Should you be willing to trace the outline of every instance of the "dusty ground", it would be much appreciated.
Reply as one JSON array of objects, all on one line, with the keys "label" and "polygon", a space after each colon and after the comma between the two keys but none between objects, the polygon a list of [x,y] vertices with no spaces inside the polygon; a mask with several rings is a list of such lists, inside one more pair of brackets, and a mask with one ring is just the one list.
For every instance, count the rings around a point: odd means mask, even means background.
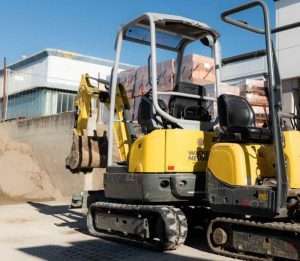
[{"label": "dusty ground", "polygon": [[226,258],[208,253],[205,244],[201,243],[205,241],[204,235],[195,236],[187,245],[182,247],[175,251],[165,253],[161,253],[139,247],[133,244],[123,244],[90,236],[86,233],[84,221],[84,217],[79,210],[69,210],[66,203],[49,202],[37,203],[30,202],[25,204],[3,205],[0,206],[0,250],[1,260],[51,260],[55,261],[64,260],[94,260],[109,261],[132,260],[136,261],[140,260],[147,261],[157,260],[168,261],[177,261],[181,260],[186,261],[223,261],[232,260]]}]

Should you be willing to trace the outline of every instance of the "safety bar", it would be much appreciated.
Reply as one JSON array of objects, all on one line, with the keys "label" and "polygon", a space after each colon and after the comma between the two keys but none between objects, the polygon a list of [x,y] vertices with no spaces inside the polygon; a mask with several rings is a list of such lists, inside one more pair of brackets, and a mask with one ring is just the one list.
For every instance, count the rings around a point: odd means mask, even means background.
[{"label": "safety bar", "polygon": [[[222,59],[222,64],[225,65],[242,61],[261,57],[266,56],[267,53],[265,49],[260,49],[262,50],[258,50],[230,57],[225,57],[227,58]],[[300,22],[296,22],[294,23],[278,27],[275,28],[271,30],[271,33],[274,34],[281,32],[286,31],[300,27]]]},{"label": "safety bar", "polygon": [[260,34],[265,34],[265,30],[263,29],[252,26],[249,25],[244,22],[240,21],[230,17],[229,16],[240,12],[243,11],[259,6],[263,9],[264,9],[264,5],[259,1],[254,1],[247,3],[234,8],[230,9],[226,11],[221,14],[221,17],[223,21],[228,23],[239,27],[252,32]]},{"label": "safety bar", "polygon": [[174,96],[190,98],[199,99],[203,100],[212,101],[216,102],[217,99],[212,97],[207,96],[203,96],[191,94],[179,92],[175,92],[169,91],[171,92],[165,92],[157,91],[158,96],[159,95]]},{"label": "safety bar", "polygon": [[285,31],[297,28],[298,27],[300,27],[300,22],[296,22],[294,23],[293,23],[286,25],[278,27],[275,28],[271,30],[271,32],[272,34],[277,33],[284,31]]},{"label": "safety bar", "polygon": [[[248,25],[248,24],[242,21],[237,20],[230,17],[228,16],[259,6],[263,8],[264,8],[263,4],[259,1],[253,1],[234,8],[230,9],[226,11],[221,14],[221,17],[223,21],[239,27],[255,33],[261,34],[265,33],[264,29],[263,29]],[[272,35],[273,34],[292,29],[299,27],[300,27],[300,22],[296,22],[294,23],[278,27],[275,28],[271,30]]]},{"label": "safety bar", "polygon": [[230,64],[247,60],[255,58],[257,58],[261,57],[266,56],[266,50],[264,49],[260,49],[260,50],[244,53],[237,55],[229,57],[223,58],[222,61],[222,65],[225,65]]}]

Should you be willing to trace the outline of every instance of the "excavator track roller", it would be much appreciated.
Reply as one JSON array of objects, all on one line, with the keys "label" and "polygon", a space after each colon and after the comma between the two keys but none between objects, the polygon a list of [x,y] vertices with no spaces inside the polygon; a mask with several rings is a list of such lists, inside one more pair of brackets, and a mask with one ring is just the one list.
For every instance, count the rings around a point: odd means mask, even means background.
[{"label": "excavator track roller", "polygon": [[300,236],[300,227],[298,223],[276,222],[257,222],[253,220],[226,218],[219,217],[211,221],[207,231],[207,237],[209,246],[215,253],[235,258],[240,258],[244,260],[270,260],[270,258],[276,258],[280,260],[300,260],[300,246],[299,242]]},{"label": "excavator track roller", "polygon": [[97,202],[90,205],[87,218],[87,224],[89,232],[93,235],[98,236],[106,236],[114,238],[125,238],[130,240],[142,242],[157,249],[164,250],[172,250],[176,249],[185,242],[187,235],[187,221],[185,215],[180,209],[170,206],[146,205],[133,205],[102,202]]}]

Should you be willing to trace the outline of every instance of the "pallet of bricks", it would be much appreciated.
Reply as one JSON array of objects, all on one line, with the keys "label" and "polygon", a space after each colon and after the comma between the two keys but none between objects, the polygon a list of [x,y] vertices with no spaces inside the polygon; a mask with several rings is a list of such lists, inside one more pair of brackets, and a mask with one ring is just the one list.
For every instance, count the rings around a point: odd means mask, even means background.
[{"label": "pallet of bricks", "polygon": [[[137,121],[138,115],[138,110],[141,99],[142,96],[148,93],[151,88],[151,84],[149,83],[148,70],[147,66],[143,66],[141,67],[124,71],[119,74],[119,83],[125,87],[126,92],[129,99],[131,109],[130,112],[132,121]],[[158,91],[172,91],[174,83],[174,60],[170,60],[157,64],[158,86]],[[163,96],[159,99],[163,99],[166,104],[168,104],[169,96]]]},{"label": "pallet of bricks", "polygon": [[256,119],[256,126],[259,127],[266,127],[268,123],[267,121],[269,112],[268,102],[267,95],[267,89],[266,84],[267,82],[263,79],[255,80],[257,79],[246,79],[239,83],[240,87],[240,96],[245,97],[252,107],[255,113]]},{"label": "pallet of bricks", "polygon": [[[214,89],[215,75],[214,63],[213,58],[191,54],[193,55],[188,55],[183,58],[183,62],[181,70],[181,81],[191,83],[199,86],[203,86],[206,90],[206,96],[215,97]],[[148,72],[147,66],[140,67],[121,72],[119,76],[119,83],[123,85],[127,91],[127,95],[130,101],[131,109],[131,121],[137,121],[139,105],[142,97],[150,90],[151,86],[149,83]],[[163,92],[173,91],[175,87],[176,71],[176,64],[175,60],[170,60],[159,63],[157,66],[158,91],[165,91]],[[227,84],[222,84],[220,87],[220,93],[227,93],[239,95],[239,86],[231,86]],[[168,107],[170,96],[164,95],[160,95],[159,98],[162,99]],[[210,106],[209,110],[213,117],[216,113],[215,106]]]}]

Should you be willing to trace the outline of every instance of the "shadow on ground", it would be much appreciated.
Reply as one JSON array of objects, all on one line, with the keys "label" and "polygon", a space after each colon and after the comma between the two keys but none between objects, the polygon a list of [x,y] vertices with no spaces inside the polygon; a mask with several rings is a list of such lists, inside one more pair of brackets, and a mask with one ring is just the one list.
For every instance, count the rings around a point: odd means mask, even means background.
[{"label": "shadow on ground", "polygon": [[64,227],[68,227],[80,232],[83,233],[87,234],[85,223],[85,215],[79,212],[73,211],[75,210],[70,209],[68,205],[49,205],[45,203],[35,202],[30,202],[26,202],[33,207],[40,213],[46,215],[50,215],[54,217],[59,221],[61,221],[59,223],[55,223],[56,226]]},{"label": "shadow on ground", "polygon": [[200,228],[196,228],[191,231],[190,232],[186,241],[185,245],[196,249],[199,250],[207,252],[211,252],[210,251],[208,244],[207,245],[206,231]]},{"label": "shadow on ground", "polygon": [[163,261],[211,261],[211,259],[189,257],[176,253],[169,252],[167,253],[162,253],[134,247],[126,245],[121,245],[115,242],[95,239],[96,240],[91,240],[75,242],[72,242],[70,246],[46,245],[44,246],[30,247],[18,249],[23,252],[32,256],[51,261],[66,260],[88,260],[111,261],[118,261],[122,260],[131,261],[135,261],[139,260],[148,261],[158,260]]},{"label": "shadow on ground", "polygon": [[[179,251],[175,252],[166,252],[162,253],[148,248],[143,247],[137,243],[120,240],[113,240],[106,238],[95,239],[71,242],[69,246],[55,245],[56,244],[32,247],[20,248],[19,250],[29,255],[50,261],[67,260],[90,260],[113,261],[121,261],[119,260],[134,261],[140,260],[147,261],[151,261],[155,260],[164,261],[210,261],[213,259],[204,258],[200,256],[198,258],[186,256]],[[27,202],[42,214],[54,216],[60,221],[56,226],[65,226],[85,234],[87,234],[85,226],[85,216],[82,214],[72,210],[66,205],[53,206],[43,203]],[[203,251],[208,251],[208,247],[202,242],[206,242],[204,233],[200,230],[196,230],[191,233],[187,243],[188,246]]]}]

